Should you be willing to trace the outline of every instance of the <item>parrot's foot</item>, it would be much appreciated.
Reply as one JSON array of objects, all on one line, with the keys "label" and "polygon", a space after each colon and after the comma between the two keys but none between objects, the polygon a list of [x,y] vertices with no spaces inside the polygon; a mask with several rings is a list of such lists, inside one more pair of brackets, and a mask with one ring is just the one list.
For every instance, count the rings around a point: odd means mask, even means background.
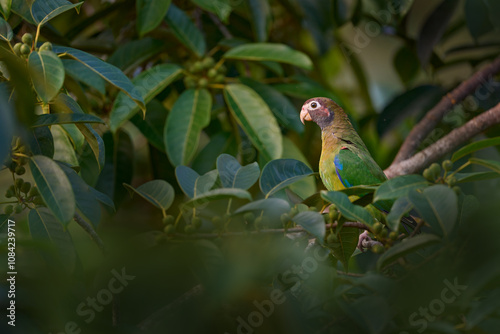
[{"label": "parrot's foot", "polygon": [[375,244],[379,244],[382,245],[380,242],[372,239],[370,237],[368,234],[369,233],[368,231],[364,231],[363,233],[359,235],[358,243],[357,248],[362,252],[364,252],[366,248],[367,249],[372,248]]}]

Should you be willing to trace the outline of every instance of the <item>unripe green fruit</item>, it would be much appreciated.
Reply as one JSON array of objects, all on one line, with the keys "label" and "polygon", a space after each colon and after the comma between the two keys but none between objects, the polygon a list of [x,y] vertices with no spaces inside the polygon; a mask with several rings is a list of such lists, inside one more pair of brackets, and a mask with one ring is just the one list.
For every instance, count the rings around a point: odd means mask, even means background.
[{"label": "unripe green fruit", "polygon": [[25,33],[22,37],[22,42],[28,45],[31,45],[33,42],[33,38],[32,34],[29,33]]},{"label": "unripe green fruit", "polygon": [[190,76],[186,76],[184,80],[184,85],[185,83],[186,88],[190,89],[191,88],[195,88],[197,83],[196,79]]},{"label": "unripe green fruit", "polygon": [[218,73],[216,69],[212,68],[208,70],[207,75],[210,78],[214,78],[216,77]]},{"label": "unripe green fruit", "polygon": [[14,212],[17,214],[21,213],[23,210],[23,206],[19,204],[17,204],[14,208]]},{"label": "unripe green fruit", "polygon": [[457,180],[455,176],[451,175],[447,177],[446,178],[445,182],[451,187],[452,187],[456,184]]},{"label": "unripe green fruit", "polygon": [[10,190],[12,189],[7,189],[6,194],[5,192],[5,197],[7,198],[11,198],[15,196],[15,193]]},{"label": "unripe green fruit", "polygon": [[450,160],[445,160],[444,162],[443,160],[442,166],[445,171],[450,171],[453,167],[453,162]]},{"label": "unripe green fruit", "polygon": [[4,212],[6,215],[10,215],[12,214],[14,209],[13,210],[13,205],[8,205],[4,208]]},{"label": "unripe green fruit", "polygon": [[30,191],[29,192],[28,196],[31,197],[35,197],[33,196],[39,195],[38,188],[36,187],[32,187]]},{"label": "unripe green fruit", "polygon": [[383,227],[384,226],[380,223],[378,222],[373,225],[373,233],[377,235],[382,231]]},{"label": "unripe green fruit", "polygon": [[243,217],[246,222],[250,223],[254,221],[255,217],[255,216],[252,212],[248,212],[246,213],[245,213]]},{"label": "unripe green fruit", "polygon": [[378,235],[382,238],[386,238],[388,234],[388,230],[386,229],[382,229]]},{"label": "unripe green fruit", "polygon": [[385,247],[380,244],[375,244],[371,249],[373,253],[379,254],[383,253],[385,249],[383,248]]},{"label": "unripe green fruit", "polygon": [[297,207],[293,207],[292,209],[291,207],[290,214],[291,216],[295,216],[298,212],[298,208]]},{"label": "unripe green fruit", "polygon": [[217,74],[214,79],[214,82],[219,83],[224,83],[225,79],[225,76],[222,74]]},{"label": "unripe green fruit", "polygon": [[327,243],[330,244],[338,242],[338,236],[334,233],[330,233],[327,238]]},{"label": "unripe green fruit", "polygon": [[220,228],[222,225],[222,221],[221,217],[217,216],[214,216],[211,221],[212,221],[212,223],[216,228]]},{"label": "unripe green fruit", "polygon": [[223,74],[227,73],[227,69],[226,66],[222,65],[220,66],[219,66],[218,70],[217,68],[218,73]]},{"label": "unripe green fruit", "polygon": [[24,182],[24,180],[20,178],[17,178],[15,181],[15,185],[17,188],[21,188]]},{"label": "unripe green fruit", "polygon": [[206,88],[208,85],[208,80],[205,78],[203,77],[198,80],[198,86],[201,88]]},{"label": "unripe green fruit", "polygon": [[175,218],[171,215],[164,216],[162,220],[163,224],[168,225],[173,224],[175,222]]},{"label": "unripe green fruit", "polygon": [[186,225],[184,229],[184,232],[188,234],[191,234],[195,232],[195,228],[194,226],[190,224],[191,225]]},{"label": "unripe green fruit", "polygon": [[46,50],[48,51],[52,51],[53,48],[52,43],[48,42],[46,42],[40,46],[40,49],[38,50],[42,51]]},{"label": "unripe green fruit", "polygon": [[9,166],[9,170],[14,173],[18,165],[16,162],[12,161]]},{"label": "unripe green fruit", "polygon": [[31,47],[26,44],[22,44],[21,49],[20,47],[21,54],[26,55],[30,53],[31,51]]},{"label": "unripe green fruit", "polygon": [[203,66],[201,62],[200,61],[196,61],[190,68],[189,70],[191,73],[195,73],[201,71],[203,68]]},{"label": "unripe green fruit", "polygon": [[22,166],[18,166],[17,168],[16,166],[15,172],[17,175],[21,175],[25,174],[25,170],[26,171],[24,167]]},{"label": "unripe green fruit", "polygon": [[215,60],[211,57],[207,57],[202,60],[202,67],[205,69],[207,69],[211,67],[215,64]]},{"label": "unripe green fruit", "polygon": [[337,220],[338,218],[338,210],[337,212],[336,208],[333,208],[330,206],[328,215],[331,221],[333,222]]},{"label": "unripe green fruit", "polygon": [[263,218],[261,217],[257,217],[254,221],[254,225],[256,228],[260,228],[262,226],[263,222]]},{"label": "unripe green fruit", "polygon": [[439,177],[441,173],[441,166],[437,163],[433,163],[429,168],[434,178],[435,179]]},{"label": "unripe green fruit", "polygon": [[423,177],[429,181],[433,182],[434,180],[434,178],[431,170],[427,168],[428,169],[425,169],[423,173]]},{"label": "unripe green fruit", "polygon": [[22,43],[16,43],[13,48],[14,51],[17,56],[20,56],[21,54],[21,46],[24,44]]},{"label": "unripe green fruit", "polygon": [[198,217],[194,217],[192,220],[192,224],[195,229],[199,229],[200,228],[202,224],[202,220]]},{"label": "unripe green fruit", "polygon": [[29,182],[24,182],[21,187],[21,191],[25,193],[28,193],[30,191],[31,187],[31,183]]},{"label": "unripe green fruit", "polygon": [[170,234],[171,234],[175,232],[175,226],[170,224],[170,225],[165,226],[164,231],[165,233]]},{"label": "unripe green fruit", "polygon": [[390,232],[388,236],[389,236],[389,239],[394,240],[396,240],[398,237],[398,233],[395,231],[391,231],[393,232]]},{"label": "unripe green fruit", "polygon": [[452,190],[456,193],[457,196],[460,195],[461,191],[461,188],[458,186],[453,186]]}]

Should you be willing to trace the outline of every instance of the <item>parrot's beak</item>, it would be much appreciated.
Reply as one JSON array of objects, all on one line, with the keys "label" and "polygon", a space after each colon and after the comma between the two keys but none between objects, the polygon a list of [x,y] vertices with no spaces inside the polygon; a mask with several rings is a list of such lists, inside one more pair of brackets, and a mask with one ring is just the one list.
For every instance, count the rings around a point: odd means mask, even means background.
[{"label": "parrot's beak", "polygon": [[310,116],[308,111],[304,108],[303,107],[300,113],[300,119],[303,124],[304,124],[304,121],[312,121],[312,120],[311,116]]}]

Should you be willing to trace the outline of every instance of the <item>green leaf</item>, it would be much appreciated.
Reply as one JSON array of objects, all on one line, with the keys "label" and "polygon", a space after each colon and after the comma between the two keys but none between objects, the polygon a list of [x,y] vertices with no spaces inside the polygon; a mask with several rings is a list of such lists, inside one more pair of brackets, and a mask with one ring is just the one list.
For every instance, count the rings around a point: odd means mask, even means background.
[{"label": "green leaf", "polygon": [[237,160],[233,156],[226,154],[221,154],[217,159],[217,168],[219,176],[223,186],[226,188],[238,188],[247,190],[249,188],[257,181],[260,175],[260,169],[256,161],[253,163],[242,167]]},{"label": "green leaf", "polygon": [[53,18],[71,9],[75,8],[78,14],[83,1],[75,4],[65,0],[35,0],[31,7],[31,13],[34,20],[39,26],[43,25]]},{"label": "green leaf", "polygon": [[492,179],[500,177],[500,174],[497,172],[473,172],[471,173],[458,173],[454,174],[456,181],[457,184],[462,183],[479,181]]},{"label": "green leaf", "polygon": [[[182,70],[179,66],[171,64],[162,64],[153,67],[143,72],[133,79],[133,83],[137,91],[141,95],[144,102],[148,103],[157,95],[180,76]],[[128,96],[120,91],[114,103],[110,117],[110,128],[113,133],[136,113],[140,110],[139,106]],[[145,115],[147,109],[143,109]]]},{"label": "green leaf", "polygon": [[15,113],[10,102],[6,91],[1,86],[0,91],[0,105],[2,105],[2,110],[0,113],[0,161],[4,161],[5,158],[11,148],[11,142],[14,134],[15,118]]},{"label": "green leaf", "polygon": [[212,101],[210,93],[205,89],[188,89],[181,94],[174,104],[168,116],[165,125],[164,132],[165,148],[170,161],[174,166],[185,165],[190,162],[197,150],[201,130],[209,125]]},{"label": "green leaf", "polygon": [[268,38],[268,34],[270,29],[271,23],[271,9],[268,0],[249,0],[248,3],[252,19],[252,26],[255,38],[259,42],[266,42]]},{"label": "green leaf", "polygon": [[482,298],[479,303],[474,303],[465,318],[466,322],[466,330],[472,330],[482,322],[486,320],[491,316],[491,318],[495,318],[494,314],[500,309],[500,289],[496,288],[488,291],[487,295]]},{"label": "green leaf", "polygon": [[206,45],[205,40],[202,34],[188,16],[184,12],[171,3],[165,19],[175,36],[180,42],[191,50],[199,57],[204,56],[206,49]]},{"label": "green leaf", "polygon": [[230,4],[230,0],[190,0],[201,8],[205,10],[213,13],[217,15],[222,21],[226,23],[228,22],[228,18],[231,12],[232,8]]},{"label": "green leaf", "polygon": [[393,205],[390,212],[387,216],[387,225],[391,230],[395,231],[399,231],[399,225],[403,216],[404,216],[414,207],[409,202],[407,197],[401,197],[396,200]]},{"label": "green leaf", "polygon": [[53,99],[58,93],[64,82],[65,73],[63,63],[55,53],[47,50],[37,52],[37,51],[31,52],[28,58],[28,65],[32,74],[32,79],[35,90],[42,100],[43,102],[47,103]]},{"label": "green leaf", "polygon": [[200,176],[199,174],[192,169],[186,166],[181,165],[176,168],[175,172],[178,183],[181,188],[186,195],[191,198],[194,198],[210,190],[214,185],[218,175],[216,170],[210,171],[205,174]]},{"label": "green leaf", "polygon": [[160,151],[165,152],[164,140],[163,139],[164,126],[166,121],[166,117],[168,112],[160,101],[154,98],[152,101],[148,103],[146,107],[147,111],[145,118],[143,119],[141,114],[135,114],[130,120],[139,130],[145,136],[149,143],[155,147]]},{"label": "green leaf", "polygon": [[248,86],[260,95],[260,96],[269,107],[279,123],[285,127],[293,130],[298,133],[302,133],[304,129],[304,126],[300,120],[298,111],[292,103],[282,94],[271,86],[260,83],[259,82],[249,78],[240,78],[242,83]]},{"label": "green leaf", "polygon": [[282,199],[278,198],[267,198],[265,199],[257,200],[242,206],[235,211],[234,214],[238,214],[250,211],[262,211],[265,213],[267,212],[271,214],[275,214],[279,216],[282,214],[290,211],[290,204],[286,201]]},{"label": "green leaf", "polygon": [[65,73],[70,76],[76,80],[80,81],[86,85],[90,88],[93,88],[103,95],[106,95],[105,83],[104,79],[82,63],[76,60],[72,59],[61,59],[65,69]]},{"label": "green leaf", "polygon": [[94,194],[91,189],[79,175],[69,166],[62,163],[58,163],[68,179],[72,187],[75,198],[76,207],[83,215],[83,216],[89,220],[96,229],[100,221],[101,217],[101,208]]},{"label": "green leaf", "polygon": [[347,195],[348,196],[354,195],[359,196],[363,196],[367,194],[375,192],[378,188],[378,186],[373,186],[361,185],[359,186],[355,186],[347,188],[340,190],[339,191]]},{"label": "green leaf", "polygon": [[110,197],[103,193],[99,191],[94,188],[89,186],[89,188],[91,192],[98,201],[112,209],[114,211],[116,211],[114,203]]},{"label": "green leaf", "polygon": [[50,242],[55,248],[65,269],[71,272],[75,268],[77,257],[74,245],[73,244],[70,233],[66,230],[47,208],[40,207],[29,211],[28,217],[28,224],[30,233],[33,239],[37,240]]},{"label": "green leaf", "polygon": [[303,53],[295,50],[284,44],[268,43],[248,43],[234,48],[230,50],[223,55],[223,58],[230,59],[261,61],[275,61],[289,64],[309,70],[313,70],[313,64],[310,58]]},{"label": "green leaf", "polygon": [[53,51],[59,54],[64,54],[73,59],[79,61],[107,81],[124,92],[133,100],[138,104],[141,109],[145,110],[145,105],[142,97],[130,80],[124,73],[114,66],[105,62],[100,59],[80,50],[62,46],[54,46]]},{"label": "green leaf", "polygon": [[300,161],[292,159],[276,159],[278,160],[273,160],[266,164],[263,169],[260,180],[260,188],[267,198],[278,191],[285,188],[293,183],[305,178],[306,177],[314,174],[314,172],[304,163]]},{"label": "green leaf", "polygon": [[343,265],[346,272],[348,272],[348,264],[351,257],[357,247],[359,236],[359,230],[356,228],[350,228],[346,227],[341,229],[338,234],[338,242],[333,243],[328,245],[336,259],[338,259]]},{"label": "green leaf", "polygon": [[31,14],[31,6],[33,2],[33,0],[27,0],[25,1],[15,1],[11,2],[11,10],[18,15],[28,22],[34,25],[36,25],[36,24]]},{"label": "green leaf", "polygon": [[124,184],[125,187],[130,190],[131,194],[136,193],[161,210],[166,211],[171,205],[174,199],[175,194],[172,186],[167,182],[163,180],[153,180],[143,184],[137,188],[133,188],[133,187],[125,183]]},{"label": "green leaf", "polygon": [[319,212],[309,211],[303,211],[293,216],[292,221],[301,226],[305,230],[313,236],[317,238],[320,243],[323,243],[326,232],[325,222],[323,216]]},{"label": "green leaf", "polygon": [[13,36],[13,32],[11,27],[7,21],[6,21],[2,18],[0,18],[0,39],[2,39],[5,41],[9,41],[11,40]]},{"label": "green leaf", "polygon": [[136,0],[136,7],[137,17],[136,24],[137,32],[141,37],[147,33],[155,29],[161,22],[167,12],[169,7],[171,3],[171,0]]},{"label": "green leaf", "polygon": [[374,222],[373,218],[367,210],[361,206],[355,205],[351,202],[346,194],[340,192],[334,191],[321,191],[321,197],[330,203],[335,204],[337,208],[344,217],[353,221],[358,222],[364,223],[368,226],[373,226]]},{"label": "green leaf", "polygon": [[475,158],[470,158],[469,161],[470,163],[475,164],[481,165],[490,169],[496,172],[496,173],[500,173],[500,162],[491,160],[487,160]]},{"label": "green leaf", "polygon": [[403,84],[408,85],[415,78],[418,73],[420,69],[420,65],[418,57],[415,55],[414,51],[405,45],[399,49],[395,55],[394,60],[394,66]]},{"label": "green leaf", "polygon": [[[104,165],[105,153],[105,149],[104,142],[101,137],[89,124],[81,123],[76,123],[76,126],[80,131],[85,138],[95,156],[99,169],[101,171]],[[69,114],[72,115],[83,115],[90,116],[83,113],[83,111],[75,100],[74,100],[69,96],[65,94],[59,94],[52,106],[52,110],[56,112]]]},{"label": "green leaf", "polygon": [[495,27],[491,21],[490,22],[489,14],[491,10],[489,7],[487,2],[483,0],[466,0],[465,2],[464,9],[465,19],[470,33],[475,40],[489,32],[495,29]]},{"label": "green leaf", "polygon": [[461,148],[453,154],[451,160],[454,162],[467,155],[477,151],[488,147],[500,145],[500,137],[496,137],[494,138],[490,138],[478,141],[476,141]]},{"label": "green leaf", "polygon": [[147,37],[137,40],[132,40],[119,46],[108,59],[107,62],[117,67],[125,72],[134,69],[149,59],[159,54],[165,47],[164,41]]},{"label": "green leaf", "polygon": [[201,206],[202,205],[206,205],[212,201],[233,198],[246,199],[251,201],[252,198],[249,192],[245,190],[236,188],[224,188],[218,189],[210,190],[184,203],[182,206],[183,209],[187,209]]},{"label": "green leaf", "polygon": [[341,100],[338,96],[318,83],[311,79],[307,77],[303,76],[295,76],[291,78],[297,82],[291,83],[278,84],[271,86],[280,92],[289,96],[306,100],[311,98],[320,96],[327,97],[335,101],[342,106]]},{"label": "green leaf", "polygon": [[282,153],[282,142],[280,129],[268,106],[257,93],[245,85],[239,84],[230,84],[225,86],[224,95],[227,104],[233,116],[246,133],[253,144],[258,150],[265,160],[270,160],[279,158]]},{"label": "green leaf", "polygon": [[388,180],[381,184],[375,192],[374,198],[374,202],[382,200],[394,199],[406,196],[410,190],[422,189],[428,187],[429,183],[424,177],[420,175],[413,174],[411,175],[405,175],[401,176]]},{"label": "green leaf", "polygon": [[204,173],[215,168],[216,168],[216,161],[218,156],[223,153],[235,156],[238,152],[238,146],[235,138],[233,134],[226,132],[219,132],[210,138],[210,140],[196,156],[193,161],[192,166],[196,171],[200,173]]},{"label": "green leaf", "polygon": [[59,161],[64,162],[72,166],[78,166],[78,160],[74,148],[69,139],[66,133],[62,127],[58,125],[54,125],[50,128],[52,135],[54,143],[54,154],[53,159]]},{"label": "green leaf", "polygon": [[408,194],[408,199],[423,220],[429,224],[435,230],[437,234],[447,236],[455,226],[457,219],[458,206],[457,197],[454,191],[448,187],[443,185],[435,185],[424,189],[422,193],[412,189]]},{"label": "green leaf", "polygon": [[32,128],[60,124],[65,124],[88,123],[99,123],[104,124],[103,120],[96,116],[87,114],[76,114],[58,113],[53,114],[43,114],[37,116],[35,122],[32,126]]},{"label": "green leaf", "polygon": [[438,236],[430,234],[421,234],[414,237],[405,239],[402,242],[395,245],[388,250],[381,256],[377,262],[377,269],[381,270],[387,266],[394,262],[398,259],[416,251],[427,246],[441,242],[441,240]]},{"label": "green leaf", "polygon": [[41,196],[48,207],[59,221],[64,224],[70,223],[75,213],[75,197],[70,183],[66,175],[56,162],[49,158],[41,155],[36,155],[31,158],[29,162],[30,169]]},{"label": "green leaf", "polygon": [[12,0],[0,0],[0,11],[6,20],[9,18],[11,12]]},{"label": "green leaf", "polygon": [[[28,136],[28,144],[32,153],[35,155],[43,155],[52,158],[54,154],[54,144],[52,134],[48,127],[39,127],[33,128],[30,132]],[[10,139],[9,141],[9,148],[10,146]]]}]

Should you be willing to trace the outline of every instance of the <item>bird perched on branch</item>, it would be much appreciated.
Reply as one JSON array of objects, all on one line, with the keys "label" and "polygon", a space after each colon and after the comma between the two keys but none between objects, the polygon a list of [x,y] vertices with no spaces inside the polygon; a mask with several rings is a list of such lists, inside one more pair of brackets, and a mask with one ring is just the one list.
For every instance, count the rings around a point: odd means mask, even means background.
[{"label": "bird perched on branch", "polygon": [[[342,108],[329,98],[317,97],[307,100],[304,104],[300,113],[300,121],[313,121],[321,128],[322,138],[322,150],[319,165],[319,173],[325,187],[329,190],[337,191],[354,186],[363,185],[371,185],[383,182],[388,179],[383,171],[373,159],[362,140],[354,129],[347,115]],[[391,208],[393,203],[389,200],[373,203],[378,209],[387,213]],[[416,223],[409,217],[403,217],[403,223],[414,228]]]}]

